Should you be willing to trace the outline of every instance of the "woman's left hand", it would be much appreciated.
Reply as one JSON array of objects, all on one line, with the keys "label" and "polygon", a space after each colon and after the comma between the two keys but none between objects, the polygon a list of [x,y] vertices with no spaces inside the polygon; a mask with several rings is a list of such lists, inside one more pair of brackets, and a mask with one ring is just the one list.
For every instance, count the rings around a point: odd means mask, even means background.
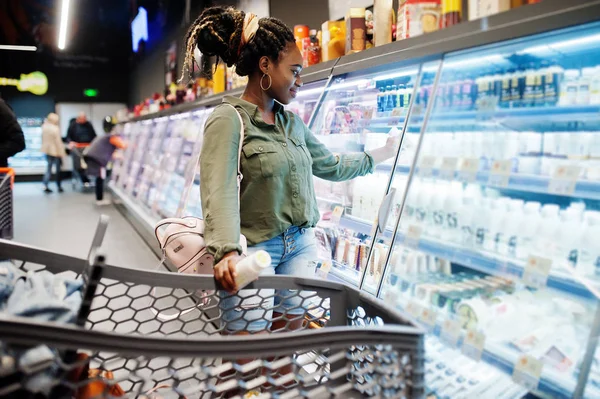
[{"label": "woman's left hand", "polygon": [[393,157],[396,153],[400,142],[400,136],[389,134],[386,141],[385,147],[389,152],[389,158]]}]

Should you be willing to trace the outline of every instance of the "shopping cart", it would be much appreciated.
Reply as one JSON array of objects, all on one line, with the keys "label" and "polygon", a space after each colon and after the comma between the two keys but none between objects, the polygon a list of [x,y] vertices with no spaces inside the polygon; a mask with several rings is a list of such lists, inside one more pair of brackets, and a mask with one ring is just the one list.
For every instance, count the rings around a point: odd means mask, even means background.
[{"label": "shopping cart", "polygon": [[[0,320],[0,340],[8,352],[43,344],[70,355],[38,368],[18,369],[20,379],[12,384],[12,392],[27,386],[28,380],[41,372],[51,375],[52,392],[67,392],[75,398],[111,398],[116,396],[158,398],[218,398],[223,397],[302,398],[341,397],[419,398],[424,396],[424,366],[423,331],[415,327],[403,316],[379,301],[348,286],[321,280],[279,276],[263,277],[235,295],[243,301],[260,299],[266,303],[278,294],[274,289],[288,289],[287,296],[301,296],[310,309],[305,316],[308,323],[323,325],[319,329],[247,335],[223,335],[228,326],[223,321],[219,290],[214,278],[134,269],[105,265],[102,257],[94,248],[89,255],[94,261],[74,258],[11,242],[0,240],[0,254],[17,260],[23,270],[49,270],[55,273],[71,275],[83,272],[92,287],[96,284],[91,276],[101,276],[89,307],[79,312],[85,316],[85,327],[59,325],[14,318]],[[256,318],[266,318],[266,310]],[[0,395],[11,393],[5,389]]]},{"label": "shopping cart", "polygon": [[14,234],[13,225],[13,190],[15,174],[13,168],[0,168],[0,239],[12,239]]}]

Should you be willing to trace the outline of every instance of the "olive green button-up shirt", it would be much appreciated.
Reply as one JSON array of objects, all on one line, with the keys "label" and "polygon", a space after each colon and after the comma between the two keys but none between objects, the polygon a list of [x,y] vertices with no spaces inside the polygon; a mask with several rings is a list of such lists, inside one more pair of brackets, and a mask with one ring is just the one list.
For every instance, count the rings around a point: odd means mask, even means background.
[{"label": "olive green button-up shirt", "polygon": [[255,245],[283,233],[289,226],[314,227],[320,219],[313,183],[312,175],[331,181],[342,181],[372,173],[374,165],[373,158],[367,152],[350,154],[334,155],[317,139],[298,116],[284,109],[279,103],[275,105],[275,125],[265,123],[256,105],[236,97],[226,97],[223,102],[234,106],[241,116],[245,133],[241,157],[241,170],[243,177],[240,189],[240,201],[238,206],[237,167],[241,125],[238,116],[231,106],[222,104],[217,106],[206,122],[204,132],[200,163],[202,209],[205,222],[205,239],[209,253],[213,254],[217,262],[226,254],[235,250],[241,253],[239,241],[240,232],[246,237],[249,245]]}]

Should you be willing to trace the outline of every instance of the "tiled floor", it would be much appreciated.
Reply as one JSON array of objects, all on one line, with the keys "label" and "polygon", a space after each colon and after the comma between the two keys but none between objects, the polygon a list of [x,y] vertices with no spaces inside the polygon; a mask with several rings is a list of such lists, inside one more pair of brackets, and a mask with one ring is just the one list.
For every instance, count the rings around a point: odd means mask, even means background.
[{"label": "tiled floor", "polygon": [[65,192],[61,194],[55,192],[47,195],[43,193],[41,183],[17,183],[14,187],[14,210],[15,236],[13,240],[74,256],[83,257],[87,255],[99,216],[104,213],[110,217],[109,226],[101,249],[107,259],[107,263],[132,268],[154,269],[158,267],[159,260],[140,237],[129,223],[112,205],[100,207],[96,206],[94,194],[74,191],[69,184],[64,184]]}]

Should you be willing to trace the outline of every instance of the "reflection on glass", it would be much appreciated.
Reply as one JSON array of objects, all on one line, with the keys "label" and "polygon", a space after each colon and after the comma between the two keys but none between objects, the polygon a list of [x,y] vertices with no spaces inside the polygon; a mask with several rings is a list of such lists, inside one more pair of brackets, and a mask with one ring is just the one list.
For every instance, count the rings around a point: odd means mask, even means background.
[{"label": "reflection on glass", "polygon": [[[459,348],[463,354],[494,364],[530,391],[539,391],[551,397],[572,397],[586,383],[587,367],[595,358],[586,354],[590,337],[597,337],[600,319],[597,315],[600,219],[600,184],[597,148],[600,141],[600,43],[597,24],[516,42],[447,55],[434,96],[434,108],[428,120],[408,191],[379,296],[410,314],[447,346]],[[600,397],[599,385],[587,384],[586,397]],[[536,378],[523,378],[523,365],[539,372]]]}]

